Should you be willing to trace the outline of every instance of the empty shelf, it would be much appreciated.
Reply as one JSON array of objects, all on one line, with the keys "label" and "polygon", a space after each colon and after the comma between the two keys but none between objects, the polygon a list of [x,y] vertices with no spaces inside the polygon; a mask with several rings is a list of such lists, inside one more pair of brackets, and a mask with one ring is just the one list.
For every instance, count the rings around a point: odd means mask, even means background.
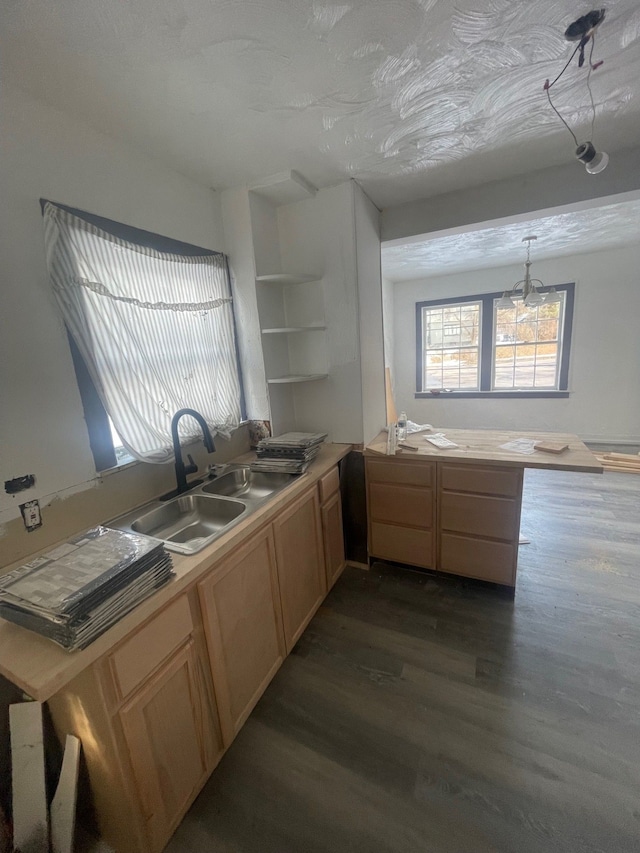
[{"label": "empty shelf", "polygon": [[329,374],[311,374],[309,375],[288,375],[276,378],[269,379],[267,380],[269,384],[287,384],[307,382],[321,380],[327,378]]},{"label": "empty shelf", "polygon": [[268,284],[299,284],[317,281],[319,281],[323,276],[316,275],[294,274],[279,273],[279,274],[264,275],[256,277],[256,282]]},{"label": "empty shelf", "polygon": [[294,333],[318,331],[326,330],[326,326],[322,325],[314,325],[310,326],[288,327],[262,329],[262,334],[281,334]]}]

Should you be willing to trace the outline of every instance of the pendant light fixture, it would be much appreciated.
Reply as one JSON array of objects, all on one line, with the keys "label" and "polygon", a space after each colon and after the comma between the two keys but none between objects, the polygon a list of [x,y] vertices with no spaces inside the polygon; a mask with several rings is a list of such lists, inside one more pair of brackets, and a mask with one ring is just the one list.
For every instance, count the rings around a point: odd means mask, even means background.
[{"label": "pendant light fixture", "polygon": [[537,240],[537,236],[531,235],[523,238],[522,242],[527,243],[525,267],[525,277],[516,283],[510,291],[505,291],[495,307],[500,308],[515,308],[514,297],[520,295],[516,292],[522,286],[522,295],[525,307],[535,307],[545,303],[555,303],[560,301],[560,297],[553,287],[546,297],[538,292],[537,286],[544,287],[542,280],[531,278],[530,271],[532,264],[530,257],[531,243]]},{"label": "pendant light fixture", "polygon": [[[576,146],[575,156],[585,167],[588,174],[596,175],[603,171],[609,163],[609,155],[603,151],[597,151],[593,143],[596,112],[595,103],[591,86],[591,73],[602,65],[603,61],[593,62],[593,56],[597,29],[605,17],[605,8],[597,10],[593,10],[576,20],[566,29],[564,36],[569,41],[578,43],[565,65],[553,81],[547,79],[543,88],[546,94],[549,104],[571,135]],[[578,55],[578,67],[582,68],[585,63],[585,47],[590,44],[586,84],[591,104],[591,117],[590,139],[580,144],[575,133],[553,102],[551,96],[551,89],[562,77],[576,55]]]}]

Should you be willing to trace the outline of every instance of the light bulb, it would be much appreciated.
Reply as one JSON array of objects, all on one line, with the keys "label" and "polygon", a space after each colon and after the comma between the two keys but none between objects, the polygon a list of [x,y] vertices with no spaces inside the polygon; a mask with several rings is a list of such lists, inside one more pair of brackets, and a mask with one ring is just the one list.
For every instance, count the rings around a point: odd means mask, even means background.
[{"label": "light bulb", "polygon": [[575,155],[585,166],[586,170],[589,174],[597,174],[603,171],[609,163],[609,155],[605,152],[597,152],[592,142],[589,141],[577,147]]},{"label": "light bulb", "polygon": [[534,307],[541,304],[544,301],[542,296],[535,290],[532,290],[528,295],[524,301],[525,306],[530,307]]},{"label": "light bulb", "polygon": [[511,309],[516,307],[513,301],[509,292],[505,291],[503,295],[496,305],[497,309]]},{"label": "light bulb", "polygon": [[590,174],[597,174],[603,171],[609,163],[609,155],[605,152],[598,152],[590,162],[585,164],[586,171]]}]

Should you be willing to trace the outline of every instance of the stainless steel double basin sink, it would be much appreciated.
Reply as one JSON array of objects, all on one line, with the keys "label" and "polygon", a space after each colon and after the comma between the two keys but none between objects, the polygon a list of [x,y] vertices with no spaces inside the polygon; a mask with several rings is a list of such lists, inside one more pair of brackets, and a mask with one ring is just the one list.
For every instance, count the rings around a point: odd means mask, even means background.
[{"label": "stainless steel double basin sink", "polygon": [[157,500],[137,510],[116,519],[110,524],[119,529],[145,534],[163,540],[167,549],[185,554],[194,554],[207,546],[260,506],[268,499],[296,481],[299,475],[278,473],[252,472],[248,465],[230,464],[222,474],[177,497],[164,501]]}]

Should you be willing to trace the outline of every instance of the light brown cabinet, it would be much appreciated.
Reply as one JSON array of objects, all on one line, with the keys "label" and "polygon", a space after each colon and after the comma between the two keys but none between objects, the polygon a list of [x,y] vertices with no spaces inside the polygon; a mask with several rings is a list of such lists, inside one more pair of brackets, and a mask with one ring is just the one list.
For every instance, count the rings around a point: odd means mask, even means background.
[{"label": "light brown cabinet", "polygon": [[320,454],[330,454],[331,463],[313,463],[320,475],[305,477],[290,499],[280,500],[221,547],[211,549],[209,560],[204,557],[179,558],[173,596],[170,585],[158,593],[155,609],[152,600],[141,605],[133,627],[116,626],[117,638],[97,640],[92,650],[102,650],[79,667],[84,650],[73,656],[51,655],[55,665],[64,669],[75,662],[77,667],[58,689],[46,691],[51,718],[60,743],[68,732],[80,737],[90,785],[80,795],[89,795],[100,834],[117,853],[159,853],[321,603],[345,564],[337,461],[345,454],[323,449]]},{"label": "light brown cabinet", "polygon": [[321,507],[321,511],[323,535],[325,558],[325,568],[327,584],[327,589],[331,589],[341,574],[346,564],[343,528],[343,524],[340,491],[331,496]]},{"label": "light brown cabinet", "polygon": [[435,568],[436,562],[436,503],[435,498],[436,464],[428,461],[417,465],[411,460],[381,460],[366,458],[367,510],[369,528],[369,552],[372,556],[426,568]]},{"label": "light brown cabinet", "polygon": [[290,652],[324,598],[327,590],[318,495],[315,487],[288,507],[273,523],[278,574],[286,650]]},{"label": "light brown cabinet", "polygon": [[284,659],[285,651],[273,534],[270,526],[252,538],[250,542],[214,568],[208,577],[197,583],[208,647],[211,670],[225,746],[229,746]]},{"label": "light brown cabinet", "polygon": [[514,586],[517,561],[523,469],[483,465],[473,465],[431,460],[366,458],[368,528],[370,556]]},{"label": "light brown cabinet", "polygon": [[319,480],[318,489],[320,504],[325,571],[327,586],[327,590],[331,589],[341,574],[346,564],[341,494],[340,489],[340,476],[339,467],[337,466]]},{"label": "light brown cabinet", "polygon": [[495,466],[440,463],[438,482],[439,521],[438,526],[438,568],[442,571],[511,586],[515,586],[518,553],[523,472],[521,468],[502,468]]},{"label": "light brown cabinet", "polygon": [[212,738],[214,730],[199,683],[194,642],[190,640],[151,678],[133,696],[121,709],[119,715],[146,827],[150,850],[161,850],[212,769],[211,757],[216,751]]}]

